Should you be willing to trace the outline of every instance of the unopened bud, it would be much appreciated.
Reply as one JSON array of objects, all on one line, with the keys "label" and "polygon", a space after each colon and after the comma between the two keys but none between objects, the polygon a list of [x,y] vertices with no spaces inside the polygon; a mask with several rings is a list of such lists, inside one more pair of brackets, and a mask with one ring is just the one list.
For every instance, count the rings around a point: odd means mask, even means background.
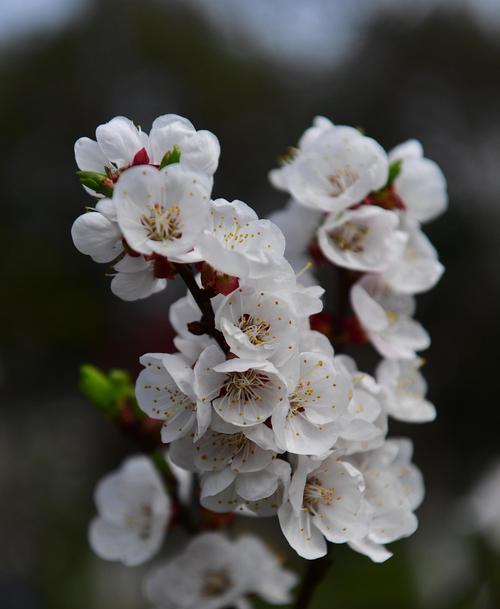
[{"label": "unopened bud", "polygon": [[107,197],[111,197],[113,193],[113,181],[105,174],[88,171],[78,171],[76,173],[80,180],[81,184],[85,186],[99,194],[101,194]]}]

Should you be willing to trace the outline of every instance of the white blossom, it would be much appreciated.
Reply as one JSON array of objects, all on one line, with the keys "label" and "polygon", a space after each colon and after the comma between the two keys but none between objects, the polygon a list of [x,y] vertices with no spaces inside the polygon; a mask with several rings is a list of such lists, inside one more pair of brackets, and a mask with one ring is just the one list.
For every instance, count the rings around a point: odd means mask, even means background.
[{"label": "white blossom", "polygon": [[179,164],[172,164],[161,170],[148,166],[132,167],[121,175],[115,187],[113,198],[115,204],[119,226],[127,242],[134,251],[147,255],[157,254],[177,260],[191,251],[205,227],[209,211],[209,186],[203,176],[189,171]]},{"label": "white blossom", "polygon": [[383,446],[371,452],[359,454],[350,458],[352,464],[362,472],[366,486],[363,498],[363,512],[369,520],[369,530],[365,537],[349,541],[349,545],[354,549],[368,556],[376,562],[381,562],[392,556],[383,545],[414,533],[418,524],[414,511],[422,502],[424,495],[424,489],[421,472],[411,463],[413,449],[411,441],[405,439],[387,440]]},{"label": "white blossom", "polygon": [[277,263],[281,262],[285,248],[285,240],[280,230],[268,220],[260,220],[252,209],[247,205],[240,201],[229,202],[223,199],[218,199],[212,202],[209,221],[206,226],[202,237],[197,243],[197,251],[201,259],[205,260],[218,271],[242,278],[248,277],[255,278],[264,276],[272,273]]},{"label": "white blossom", "polygon": [[382,404],[381,389],[373,377],[364,372],[359,371],[354,360],[346,355],[336,355],[334,361],[337,368],[350,377],[352,385],[352,395],[347,409],[339,421],[338,440],[335,446],[336,450],[344,454],[351,454],[357,452],[362,452],[379,447],[383,442],[387,433],[387,415]]},{"label": "white blossom", "polygon": [[425,399],[427,384],[420,370],[424,360],[417,358],[409,360],[384,360],[377,366],[376,377],[381,389],[381,395],[386,411],[396,419],[409,422],[426,422],[434,420],[436,416],[436,411],[434,405]]},{"label": "white blossom", "polygon": [[272,426],[279,446],[283,449],[295,454],[312,455],[322,455],[335,444],[340,430],[338,423],[345,411],[352,395],[352,389],[350,378],[338,370],[329,356],[310,352],[303,352],[299,354],[300,368],[299,378],[292,393],[288,396],[288,400],[280,403],[272,413]]},{"label": "white blossom", "polygon": [[99,515],[92,522],[89,529],[89,541],[92,548],[98,556],[107,560],[120,561],[129,566],[137,565],[151,558],[159,549],[163,540],[171,513],[170,500],[164,489],[163,483],[151,461],[142,455],[127,459],[119,470],[107,475],[98,483],[95,493],[95,501]]},{"label": "white blossom", "polygon": [[171,444],[170,455],[174,462],[181,467],[193,471],[203,472],[218,471],[228,468],[236,475],[243,473],[258,471],[266,468],[273,460],[280,451],[275,441],[273,431],[267,425],[263,424],[247,428],[238,427],[222,420],[218,415],[213,415],[210,427],[204,435],[194,443],[185,438]]},{"label": "white blossom", "polygon": [[427,222],[437,217],[447,209],[448,201],[445,177],[437,164],[433,161],[424,157],[422,146],[417,140],[409,140],[394,148],[389,154],[390,162],[402,160],[400,172],[394,182],[394,188],[396,193],[402,200],[409,216],[420,222]]},{"label": "white blossom", "polygon": [[90,211],[79,216],[72,225],[71,232],[74,245],[81,253],[91,256],[94,261],[100,263],[110,262],[114,260],[123,253],[122,235],[117,223],[112,201],[108,199],[103,199],[98,202],[94,211]]},{"label": "white blossom", "polygon": [[240,287],[226,297],[221,303],[216,312],[215,317],[216,326],[223,332],[224,337],[232,352],[239,357],[258,360],[269,360],[279,371],[293,358],[297,358],[299,333],[295,317],[287,301],[271,293],[260,291],[250,287]]},{"label": "white blossom", "polygon": [[155,609],[221,609],[231,606],[237,609],[250,609],[251,605],[246,599],[247,595],[256,594],[272,605],[286,604],[291,601],[290,592],[296,581],[296,576],[281,566],[278,560],[263,543],[253,536],[245,535],[234,541],[229,540],[226,536],[220,533],[204,533],[194,538],[183,552],[165,565],[156,568],[146,577],[144,589],[146,597]]},{"label": "white blossom", "polygon": [[388,176],[388,160],[385,152],[376,141],[361,134],[358,130],[344,126],[329,126],[324,125],[314,132],[304,142],[304,149],[299,148],[291,161],[279,170],[274,170],[270,175],[271,182],[278,188],[288,191],[300,204],[329,212],[338,212],[360,202],[372,191],[382,188],[386,183]]},{"label": "white blossom", "polygon": [[354,270],[373,272],[380,272],[384,270],[401,256],[408,238],[405,232],[398,230],[399,219],[396,213],[371,205],[330,214],[318,230],[318,242],[324,256],[336,265]]},{"label": "white blossom", "polygon": [[211,409],[210,404],[197,399],[194,389],[194,372],[187,362],[177,355],[153,353],[141,356],[140,361],[145,368],[138,376],[136,384],[136,396],[139,407],[151,418],[164,421],[161,433],[163,442],[168,443],[192,433],[194,438],[200,437],[206,431],[211,419]]},{"label": "white blossom", "polygon": [[211,177],[217,169],[220,152],[220,146],[217,138],[212,132],[205,130],[196,130],[190,121],[183,117],[173,114],[166,114],[154,120],[149,136],[149,148],[151,155],[151,163],[160,164],[166,152],[171,151],[176,145],[180,151],[180,158],[179,163],[196,172]]},{"label": "white blossom", "polygon": [[155,277],[154,266],[154,261],[150,260],[146,260],[141,256],[134,256],[126,255],[113,267],[116,272],[111,282],[111,292],[123,300],[130,301],[146,298],[165,289],[167,284],[167,280],[163,278],[159,278]]},{"label": "white blossom", "polygon": [[416,221],[412,221],[401,214],[401,227],[406,233],[408,237],[404,251],[382,274],[385,283],[394,291],[399,293],[414,294],[421,293],[429,290],[435,286],[444,272],[444,266],[439,262],[437,252]]},{"label": "white blossom", "polygon": [[201,354],[195,367],[195,391],[204,404],[212,402],[215,412],[227,422],[241,427],[256,425],[265,421],[272,413],[275,407],[282,401],[286,400],[287,394],[286,380],[271,363],[267,361],[233,358],[225,361],[224,354],[217,346],[209,346]]},{"label": "white blossom", "polygon": [[363,537],[366,531],[366,523],[359,513],[364,489],[363,477],[359,471],[349,463],[342,461],[333,454],[322,461],[311,457],[299,457],[297,468],[294,473],[288,491],[288,498],[279,509],[278,514],[280,525],[284,535],[291,546],[301,557],[308,559],[314,559],[325,555],[327,551],[326,540],[335,543],[342,543]]},{"label": "white blossom", "polygon": [[200,483],[201,487],[200,501],[203,506],[211,511],[224,513],[232,511],[245,515],[265,517],[276,515],[278,509],[283,501],[285,490],[289,483],[291,470],[289,463],[279,458],[275,458],[265,468],[254,471],[242,471],[237,473],[229,466],[218,472],[208,472],[202,475]]},{"label": "white blossom", "polygon": [[424,328],[412,318],[415,310],[415,299],[410,295],[393,293],[380,278],[374,275],[366,275],[351,288],[351,302],[354,310],[362,326],[372,343],[381,355],[390,359],[411,359],[415,357],[415,352],[428,348],[430,344],[430,339]]}]

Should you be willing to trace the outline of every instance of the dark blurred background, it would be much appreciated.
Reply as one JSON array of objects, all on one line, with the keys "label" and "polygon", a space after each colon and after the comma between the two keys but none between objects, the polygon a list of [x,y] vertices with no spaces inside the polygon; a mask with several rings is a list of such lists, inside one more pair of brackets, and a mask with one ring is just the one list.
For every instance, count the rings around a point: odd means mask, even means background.
[{"label": "dark blurred background", "polygon": [[172,283],[166,292],[143,302],[125,303],[112,296],[105,269],[73,249],[69,227],[89,201],[76,180],[72,145],[80,135],[94,136],[95,126],[120,113],[148,129],[154,117],[171,111],[188,117],[199,128],[211,129],[220,138],[222,153],[214,194],[247,201],[263,216],[283,205],[286,198],[269,187],[267,171],[319,113],[339,123],[359,125],[388,148],[412,136],[422,141],[427,155],[437,161],[448,177],[450,212],[425,228],[448,270],[435,290],[419,299],[419,317],[434,338],[425,371],[439,415],[435,424],[415,426],[392,425],[392,433],[410,435],[416,442],[416,460],[426,477],[427,499],[419,512],[421,527],[411,540],[392,545],[397,556],[382,566],[339,547],[331,576],[316,599],[315,609],[383,609],[499,609],[500,562],[497,555],[461,532],[457,506],[492,459],[500,453],[497,393],[500,287],[498,248],[500,244],[500,2],[383,1],[217,0],[160,1],[150,0],[1,0],[0,5],[0,171],[2,308],[0,446],[0,609],[141,609],[140,580],[143,571],[105,563],[93,557],[86,541],[86,526],[94,511],[91,492],[99,477],[117,466],[132,447],[78,394],[78,365],[89,361],[103,368],[124,367],[135,375],[142,352],[169,350],[171,337],[167,319],[168,303],[184,291]]}]

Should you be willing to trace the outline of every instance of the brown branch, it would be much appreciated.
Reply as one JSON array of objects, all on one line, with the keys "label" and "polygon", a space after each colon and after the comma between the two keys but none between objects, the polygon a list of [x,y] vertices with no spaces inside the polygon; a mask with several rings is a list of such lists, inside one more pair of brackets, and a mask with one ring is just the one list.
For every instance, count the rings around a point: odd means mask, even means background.
[{"label": "brown branch", "polygon": [[206,333],[213,337],[227,356],[230,350],[226,342],[222,333],[215,327],[215,317],[209,294],[207,291],[199,287],[194,276],[191,266],[188,264],[174,263],[175,269],[183,280],[198,306],[202,314],[202,323]]},{"label": "brown branch", "polygon": [[163,451],[157,450],[148,454],[151,459],[163,481],[168,494],[174,497],[178,507],[178,512],[177,516],[180,523],[188,533],[194,535],[200,532],[201,529],[199,521],[194,512],[187,506],[183,505],[179,497],[178,488],[178,482],[167,463]]},{"label": "brown branch", "polygon": [[316,560],[308,561],[305,574],[303,577],[301,587],[297,596],[293,609],[307,609],[313,598],[314,594],[328,571],[333,561],[330,552],[330,547],[327,554],[323,557]]}]

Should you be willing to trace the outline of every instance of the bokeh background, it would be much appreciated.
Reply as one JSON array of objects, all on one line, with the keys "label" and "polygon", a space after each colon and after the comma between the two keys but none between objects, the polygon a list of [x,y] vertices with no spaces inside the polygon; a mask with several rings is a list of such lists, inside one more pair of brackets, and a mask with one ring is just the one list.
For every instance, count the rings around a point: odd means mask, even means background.
[{"label": "bokeh background", "polygon": [[[0,447],[0,605],[1,609],[143,609],[139,586],[144,569],[131,569],[97,560],[86,544],[86,526],[94,511],[91,494],[98,478],[115,467],[133,448],[77,392],[78,367],[82,362],[137,371],[140,353],[169,349],[171,337],[167,319],[168,302],[182,293],[177,285],[144,302],[123,303],[110,294],[106,268],[79,254],[72,246],[69,226],[89,202],[76,180],[72,149],[75,139],[120,113],[147,129],[155,116],[172,111],[189,117],[197,127],[213,130],[221,140],[222,154],[214,194],[248,201],[263,217],[284,204],[285,197],[271,189],[266,174],[286,147],[294,144],[316,114],[325,114],[337,123],[359,125],[388,148],[412,136],[422,140],[427,155],[439,163],[449,180],[450,212],[426,228],[448,270],[437,288],[419,300],[419,317],[434,338],[425,371],[439,415],[435,424],[422,426],[392,425],[393,433],[409,435],[416,442],[416,459],[426,478],[427,498],[419,513],[421,525],[413,539],[392,545],[397,556],[382,566],[343,548],[335,549],[334,567],[315,599],[314,609],[498,609],[500,605],[500,558],[492,546],[468,532],[459,506],[492,461],[500,455],[498,390],[500,200],[500,1],[273,0],[0,0],[0,269],[3,288],[2,305]],[[258,521],[274,541],[272,526]]]}]

